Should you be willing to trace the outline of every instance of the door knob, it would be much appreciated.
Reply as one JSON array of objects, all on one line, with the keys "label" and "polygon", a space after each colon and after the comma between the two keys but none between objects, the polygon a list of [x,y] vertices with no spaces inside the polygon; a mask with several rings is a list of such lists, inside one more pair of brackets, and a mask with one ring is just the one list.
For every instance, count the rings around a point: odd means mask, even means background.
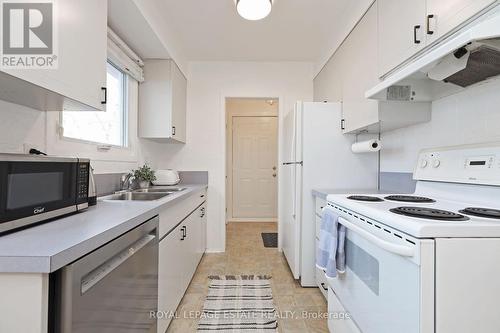
[{"label": "door knob", "polygon": [[274,167],[271,169],[276,170],[277,169],[276,166],[272,166]]},{"label": "door knob", "polygon": [[275,173],[273,173],[273,177],[276,177],[278,175]]}]

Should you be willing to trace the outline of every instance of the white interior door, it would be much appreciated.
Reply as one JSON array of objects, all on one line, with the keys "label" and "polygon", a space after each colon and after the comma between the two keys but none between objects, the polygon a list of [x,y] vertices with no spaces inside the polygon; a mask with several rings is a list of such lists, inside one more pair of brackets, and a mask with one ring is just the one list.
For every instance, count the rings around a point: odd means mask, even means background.
[{"label": "white interior door", "polygon": [[244,218],[255,219],[270,218],[275,219],[277,215],[277,134],[278,124],[277,117],[233,117],[232,129],[233,149],[232,155],[233,195],[232,206],[233,218]]}]

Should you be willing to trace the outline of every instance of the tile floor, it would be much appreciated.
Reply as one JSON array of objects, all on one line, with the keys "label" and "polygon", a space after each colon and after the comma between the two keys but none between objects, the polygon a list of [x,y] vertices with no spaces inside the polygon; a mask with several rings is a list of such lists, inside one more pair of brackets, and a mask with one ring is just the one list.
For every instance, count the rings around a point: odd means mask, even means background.
[{"label": "tile floor", "polygon": [[278,324],[279,332],[288,333],[315,333],[328,332],[326,319],[316,319],[318,315],[325,314],[327,310],[326,300],[317,288],[302,288],[293,278],[282,253],[274,249],[264,248],[261,236],[261,232],[276,232],[276,223],[229,223],[227,227],[226,253],[207,254],[203,257],[187,291],[178,308],[179,317],[173,320],[167,332],[172,333],[183,333],[196,332],[198,320],[190,315],[203,309],[203,303],[208,290],[209,281],[207,277],[211,275],[267,274],[272,276],[271,281],[275,305],[279,313],[294,313],[294,317],[289,315],[279,319]]}]

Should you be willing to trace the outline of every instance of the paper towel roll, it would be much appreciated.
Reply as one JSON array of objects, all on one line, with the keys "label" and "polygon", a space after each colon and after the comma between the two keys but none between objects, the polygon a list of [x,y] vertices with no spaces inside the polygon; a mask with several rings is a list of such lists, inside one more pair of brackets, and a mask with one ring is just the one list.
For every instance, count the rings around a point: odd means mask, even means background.
[{"label": "paper towel roll", "polygon": [[352,145],[352,152],[355,153],[363,153],[378,152],[381,148],[381,143],[379,140],[375,139],[371,140],[359,142]]}]

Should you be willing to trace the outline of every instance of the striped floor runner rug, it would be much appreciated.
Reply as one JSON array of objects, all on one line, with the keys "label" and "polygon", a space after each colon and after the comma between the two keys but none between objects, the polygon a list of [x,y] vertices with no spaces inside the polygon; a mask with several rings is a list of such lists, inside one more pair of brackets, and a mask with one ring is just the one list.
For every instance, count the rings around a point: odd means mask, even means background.
[{"label": "striped floor runner rug", "polygon": [[211,331],[224,333],[229,332],[277,332],[277,324],[276,311],[273,302],[270,280],[270,276],[254,275],[240,275],[236,276],[210,276],[211,281],[198,327],[198,332],[204,332]]}]

